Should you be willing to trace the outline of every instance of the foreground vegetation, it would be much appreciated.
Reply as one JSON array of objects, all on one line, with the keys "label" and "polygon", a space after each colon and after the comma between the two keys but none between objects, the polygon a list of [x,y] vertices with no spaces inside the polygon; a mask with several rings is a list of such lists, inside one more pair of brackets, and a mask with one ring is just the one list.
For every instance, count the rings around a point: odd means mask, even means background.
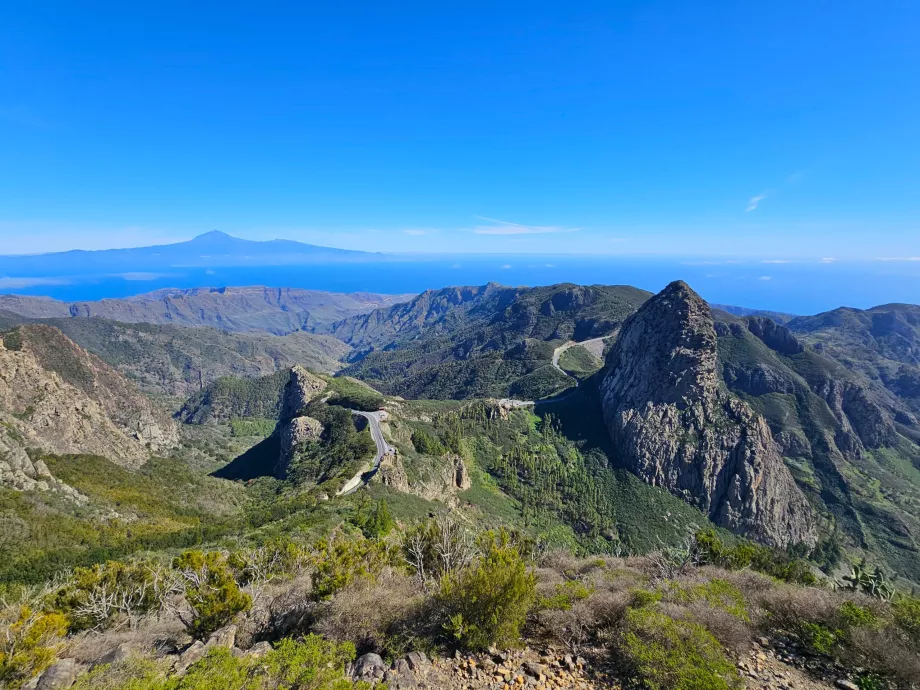
[{"label": "foreground vegetation", "polygon": [[[888,600],[842,583],[837,588],[805,579],[800,571],[786,570],[773,577],[758,571],[767,564],[745,547],[723,544],[713,532],[699,533],[680,548],[638,557],[576,558],[563,551],[545,551],[526,535],[502,529],[473,533],[447,514],[411,525],[397,525],[380,504],[365,504],[326,538],[310,542],[275,538],[256,548],[184,552],[173,558],[148,558],[80,568],[39,588],[7,588],[0,620],[0,683],[16,689],[64,655],[91,664],[120,642],[131,651],[79,678],[76,688],[153,689],[371,688],[347,676],[348,663],[358,654],[374,651],[391,660],[413,649],[437,655],[527,644],[566,650],[650,689],[717,689],[741,687],[736,662],[751,648],[755,637],[789,641],[818,674],[847,670],[860,688],[909,687],[920,679],[920,600],[900,593]],[[174,639],[177,652],[226,628],[236,623],[230,646],[214,643],[185,668],[182,654],[157,652],[155,640]],[[271,643],[257,654],[244,652],[259,641]]]}]

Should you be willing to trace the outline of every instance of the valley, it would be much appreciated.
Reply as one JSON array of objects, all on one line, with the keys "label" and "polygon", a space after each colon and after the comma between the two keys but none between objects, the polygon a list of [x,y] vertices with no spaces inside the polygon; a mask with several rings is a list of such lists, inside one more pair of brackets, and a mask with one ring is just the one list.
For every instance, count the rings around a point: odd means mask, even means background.
[{"label": "valley", "polygon": [[[656,591],[654,564],[690,548],[703,565],[733,571],[737,564],[723,554],[738,548],[741,572],[752,569],[805,588],[836,582],[854,566],[871,570],[905,593],[917,584],[920,567],[920,424],[910,379],[920,360],[920,324],[915,306],[898,305],[789,318],[712,307],[680,280],[656,295],[625,286],[468,287],[433,290],[414,296],[318,296],[248,287],[160,294],[62,307],[32,298],[0,298],[0,521],[0,591],[18,592],[56,577],[62,569],[115,567],[104,563],[150,559],[165,564],[190,552],[252,554],[281,543],[314,575],[346,555],[356,570],[391,579],[412,552],[414,535],[450,520],[458,539],[506,539],[505,547],[536,565],[564,552],[577,559],[602,558]],[[549,629],[553,608],[544,604],[527,618],[527,634]],[[439,648],[476,642],[446,642],[435,631],[415,632]],[[359,650],[387,651],[381,639],[360,641]],[[286,570],[275,586],[299,576]],[[240,587],[257,594],[240,574]]]}]

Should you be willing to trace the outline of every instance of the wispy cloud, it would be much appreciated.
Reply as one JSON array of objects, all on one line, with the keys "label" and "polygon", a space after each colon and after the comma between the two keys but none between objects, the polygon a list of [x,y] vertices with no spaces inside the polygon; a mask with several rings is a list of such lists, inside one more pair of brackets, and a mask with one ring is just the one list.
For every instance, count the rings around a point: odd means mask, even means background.
[{"label": "wispy cloud", "polygon": [[176,274],[165,273],[143,272],[126,272],[124,273],[109,274],[113,277],[121,278],[127,281],[150,281],[162,278],[170,277]]},{"label": "wispy cloud", "polygon": [[762,193],[751,197],[746,208],[745,207],[745,212],[749,212],[753,211],[757,209],[760,202],[767,198],[767,192]]},{"label": "wispy cloud", "polygon": [[500,267],[503,269],[510,269],[513,267],[509,264],[505,264]]},{"label": "wispy cloud", "polygon": [[429,234],[429,231],[421,229],[406,229],[402,231],[407,235],[416,236],[421,236]]},{"label": "wispy cloud", "polygon": [[764,281],[768,281],[772,280],[772,276],[767,275],[763,275],[758,278],[758,280]]},{"label": "wispy cloud", "polygon": [[789,175],[786,179],[787,184],[795,184],[801,181],[807,175],[808,171],[806,170],[798,170]]},{"label": "wispy cloud", "polygon": [[576,227],[550,226],[543,226],[527,225],[495,219],[478,216],[476,218],[491,224],[489,225],[481,225],[472,229],[472,232],[483,235],[513,235],[536,234],[571,232],[577,231],[581,229]]},{"label": "wispy cloud", "polygon": [[837,259],[832,257],[825,257],[820,259],[820,263],[829,264],[834,263],[838,260]]},{"label": "wispy cloud", "polygon": [[0,289],[22,289],[39,286],[71,285],[73,280],[61,277],[0,277]]},{"label": "wispy cloud", "polygon": [[793,263],[793,261],[784,259],[772,259],[768,260],[764,260],[760,263],[769,264],[786,264]]},{"label": "wispy cloud", "polygon": [[920,256],[912,256],[908,257],[878,257],[874,259],[875,261],[894,262],[904,261],[907,262],[916,262],[920,261]]}]

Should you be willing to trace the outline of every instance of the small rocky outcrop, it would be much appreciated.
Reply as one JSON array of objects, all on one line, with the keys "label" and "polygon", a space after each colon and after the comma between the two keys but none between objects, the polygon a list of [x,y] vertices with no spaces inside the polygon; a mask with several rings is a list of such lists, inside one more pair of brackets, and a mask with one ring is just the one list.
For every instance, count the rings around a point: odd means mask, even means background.
[{"label": "small rocky outcrop", "polygon": [[291,370],[289,380],[284,389],[281,416],[275,430],[278,437],[280,450],[275,474],[280,477],[285,477],[297,446],[305,442],[319,439],[324,427],[317,419],[301,414],[302,410],[326,388],[327,384],[324,380],[314,375],[299,365],[295,365]]},{"label": "small rocky outcrop", "polygon": [[305,406],[327,387],[326,381],[312,374],[300,365],[295,365],[291,369],[289,382],[286,384],[283,396],[280,419],[284,421],[288,421],[296,417]]},{"label": "small rocky outcrop", "polygon": [[600,388],[603,416],[612,439],[623,462],[644,481],[664,488],[699,507],[718,525],[778,547],[797,542],[814,543],[816,536],[812,512],[782,460],[767,423],[746,404],[728,394],[718,374],[717,337],[710,308],[688,285],[678,280],[650,300],[625,322],[619,338],[610,353]]},{"label": "small rocky outcrop", "polygon": [[773,350],[784,355],[794,355],[804,351],[804,347],[786,326],[781,325],[766,317],[754,316],[747,319],[747,327],[749,331]]}]

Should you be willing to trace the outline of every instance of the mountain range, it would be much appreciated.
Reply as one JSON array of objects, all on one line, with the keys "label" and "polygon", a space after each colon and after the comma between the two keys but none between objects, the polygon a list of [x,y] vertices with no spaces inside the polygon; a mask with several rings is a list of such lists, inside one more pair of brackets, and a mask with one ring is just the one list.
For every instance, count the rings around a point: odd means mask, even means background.
[{"label": "mountain range", "polygon": [[[46,453],[92,453],[135,467],[145,454],[176,448],[175,424],[165,414],[178,412],[179,429],[213,438],[222,425],[242,419],[276,420],[291,366],[340,375],[329,380],[334,399],[356,400],[347,374],[387,395],[392,441],[401,449],[402,465],[386,470],[401,491],[452,501],[477,487],[433,490],[443,457],[429,449],[456,447],[450,461],[454,473],[462,457],[464,477],[492,473],[515,500],[534,500],[505,474],[505,460],[489,455],[486,428],[464,422],[471,446],[459,445],[448,435],[414,452],[397,428],[434,423],[431,410],[462,410],[485,398],[484,418],[517,419],[535,407],[538,417],[557,415],[581,452],[605,460],[589,472],[601,486],[621,470],[699,511],[699,519],[767,544],[798,548],[825,559],[832,543],[901,574],[920,572],[920,428],[919,421],[920,307],[888,304],[868,310],[840,309],[814,316],[773,315],[709,306],[685,283],[675,282],[657,295],[626,286],[564,284],[535,288],[513,288],[494,284],[433,290],[407,298],[242,288],[162,292],[131,299],[69,305],[32,298],[2,298],[6,392],[0,403],[5,434],[5,483],[20,489],[57,480],[33,460],[35,447]],[[278,462],[276,441],[261,471],[271,476]],[[579,533],[578,520],[559,507],[553,514]],[[603,525],[613,508],[604,502],[590,524]],[[245,461],[259,473],[258,453]],[[577,538],[600,538],[593,527]],[[640,503],[662,500],[642,492]],[[322,423],[310,424],[316,441]]]}]

